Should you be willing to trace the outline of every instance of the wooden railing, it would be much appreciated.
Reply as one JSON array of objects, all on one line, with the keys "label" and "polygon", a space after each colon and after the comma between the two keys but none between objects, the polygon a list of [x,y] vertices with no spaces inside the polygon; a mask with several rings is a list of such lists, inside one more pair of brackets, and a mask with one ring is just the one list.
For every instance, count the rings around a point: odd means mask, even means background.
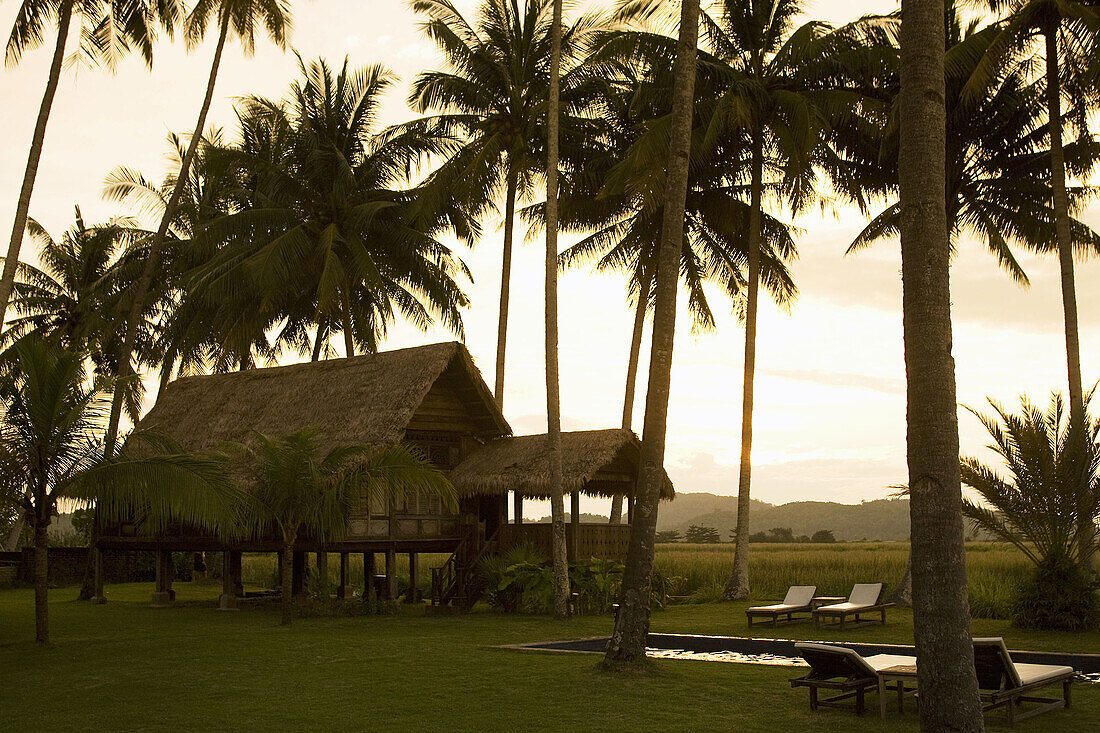
[{"label": "wooden railing", "polygon": [[[566,523],[566,541],[570,561],[582,561],[592,558],[617,560],[621,561],[625,560],[629,544],[630,526],[623,524],[576,524]],[[527,523],[525,524],[507,524],[502,526],[499,533],[501,553],[521,544],[528,544],[547,557],[551,556],[552,526],[548,523]]]}]

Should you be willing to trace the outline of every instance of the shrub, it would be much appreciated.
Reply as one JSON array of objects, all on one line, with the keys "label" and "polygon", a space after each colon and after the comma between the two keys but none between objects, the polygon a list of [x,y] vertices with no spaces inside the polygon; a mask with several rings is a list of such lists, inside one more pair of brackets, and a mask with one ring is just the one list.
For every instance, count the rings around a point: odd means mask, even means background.
[{"label": "shrub", "polygon": [[1037,566],[1030,582],[1024,585],[1019,594],[1013,616],[1013,625],[1027,629],[1070,631],[1074,632],[1095,629],[1100,619],[1100,605],[1097,600],[1095,582],[1088,578],[1079,565],[1063,555],[1046,558]]}]

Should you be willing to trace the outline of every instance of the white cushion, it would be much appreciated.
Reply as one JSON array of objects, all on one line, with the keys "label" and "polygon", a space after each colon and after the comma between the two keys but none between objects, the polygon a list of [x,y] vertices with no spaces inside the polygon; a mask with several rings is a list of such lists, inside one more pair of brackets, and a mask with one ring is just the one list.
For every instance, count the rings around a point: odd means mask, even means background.
[{"label": "white cushion", "polygon": [[850,596],[848,600],[850,604],[861,605],[875,605],[878,601],[883,585],[882,583],[872,583],[870,584],[858,584],[854,585]]},{"label": "white cushion", "polygon": [[849,602],[835,604],[819,607],[819,611],[836,611],[853,612],[868,608],[874,604],[860,604]]},{"label": "white cushion", "polygon": [[846,657],[851,660],[852,664],[866,674],[871,675],[877,675],[877,670],[870,666],[865,659],[854,650],[849,648],[827,644],[822,644],[810,642],[798,642],[794,645],[796,650],[810,650],[828,653]]},{"label": "white cushion", "polygon": [[916,657],[912,656],[885,654],[879,654],[868,657],[864,657],[864,661],[877,672],[890,667],[899,666],[916,666]]},{"label": "white cushion", "polygon": [[816,586],[791,586],[788,591],[782,605],[805,606],[809,606],[816,592]]},{"label": "white cushion", "polygon": [[1067,666],[1015,663],[1014,665],[1022,685],[1028,685],[1069,675],[1071,677],[1074,673],[1073,668]]},{"label": "white cushion", "polygon": [[779,612],[779,613],[804,609],[809,604],[800,604],[781,603],[777,604],[751,607],[747,610],[751,612],[761,611],[768,612]]}]

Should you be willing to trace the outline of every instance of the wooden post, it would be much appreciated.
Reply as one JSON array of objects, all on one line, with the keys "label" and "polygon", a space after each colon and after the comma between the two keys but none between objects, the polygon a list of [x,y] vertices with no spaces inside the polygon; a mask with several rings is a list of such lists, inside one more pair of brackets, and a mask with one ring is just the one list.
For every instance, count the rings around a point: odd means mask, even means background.
[{"label": "wooden post", "polygon": [[305,577],[307,570],[306,553],[302,551],[293,551],[292,556],[292,597],[296,597],[302,594],[305,586]]},{"label": "wooden post", "polygon": [[405,603],[416,603],[420,600],[419,596],[418,579],[418,554],[414,552],[409,552],[409,569],[410,587],[405,599]]},{"label": "wooden post", "polygon": [[242,551],[229,551],[231,576],[235,596],[239,598],[244,596],[242,572]]},{"label": "wooden post", "polygon": [[316,556],[319,585],[327,595],[328,589],[328,555],[327,551],[317,551]]},{"label": "wooden post", "polygon": [[222,567],[221,571],[222,575],[223,587],[222,593],[219,598],[219,610],[226,611],[233,611],[238,610],[237,599],[235,591],[235,584],[233,579],[231,553],[227,550],[222,552]]},{"label": "wooden post", "polygon": [[337,588],[337,598],[344,600],[347,596],[348,566],[348,552],[340,552],[339,577]]},{"label": "wooden post", "polygon": [[518,525],[523,523],[523,496],[521,492],[515,490],[514,495],[514,523]]},{"label": "wooden post", "polygon": [[375,562],[375,556],[373,552],[363,553],[363,564],[364,588],[362,598],[364,602],[368,602],[374,598],[374,578],[376,573]]},{"label": "wooden post", "polygon": [[91,548],[92,555],[94,594],[90,602],[97,604],[102,604],[106,603],[104,591],[104,575],[103,550],[96,548]]},{"label": "wooden post", "polygon": [[627,497],[627,520],[628,524],[633,524],[633,518],[634,498],[632,494]]},{"label": "wooden post", "polygon": [[396,599],[397,595],[396,558],[396,551],[393,549],[388,549],[385,558],[386,582],[385,592],[387,601],[391,601]]},{"label": "wooden post", "polygon": [[151,606],[159,608],[170,607],[172,603],[171,582],[171,555],[169,551],[158,549],[155,553],[155,586]]},{"label": "wooden post", "polygon": [[571,507],[570,526],[571,532],[567,549],[570,562],[575,562],[579,560],[578,555],[578,545],[580,518],[580,491],[575,489],[571,494]]}]

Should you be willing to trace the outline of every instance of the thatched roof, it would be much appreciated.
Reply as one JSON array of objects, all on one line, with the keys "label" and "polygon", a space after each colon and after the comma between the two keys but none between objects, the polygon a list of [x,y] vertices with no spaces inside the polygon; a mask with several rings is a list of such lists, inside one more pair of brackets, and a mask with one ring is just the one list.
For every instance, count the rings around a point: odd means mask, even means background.
[{"label": "thatched roof", "polygon": [[[516,489],[527,496],[546,498],[549,491],[549,465],[545,434],[500,438],[478,448],[451,472],[450,479],[461,495],[500,494]],[[631,431],[622,429],[563,432],[561,446],[563,485],[565,491],[579,490],[590,495],[606,496],[632,492],[639,470],[641,442]],[[670,500],[675,492],[666,474],[662,497]]]},{"label": "thatched roof", "polygon": [[476,426],[479,437],[489,439],[512,433],[465,347],[456,341],[366,355],[215,375],[185,377],[169,383],[140,424],[142,428],[157,428],[192,451],[213,450],[226,441],[245,441],[252,430],[280,436],[314,424],[323,431],[324,448],[342,444],[390,445],[401,441],[409,421],[433,385],[442,378],[455,389]]}]

